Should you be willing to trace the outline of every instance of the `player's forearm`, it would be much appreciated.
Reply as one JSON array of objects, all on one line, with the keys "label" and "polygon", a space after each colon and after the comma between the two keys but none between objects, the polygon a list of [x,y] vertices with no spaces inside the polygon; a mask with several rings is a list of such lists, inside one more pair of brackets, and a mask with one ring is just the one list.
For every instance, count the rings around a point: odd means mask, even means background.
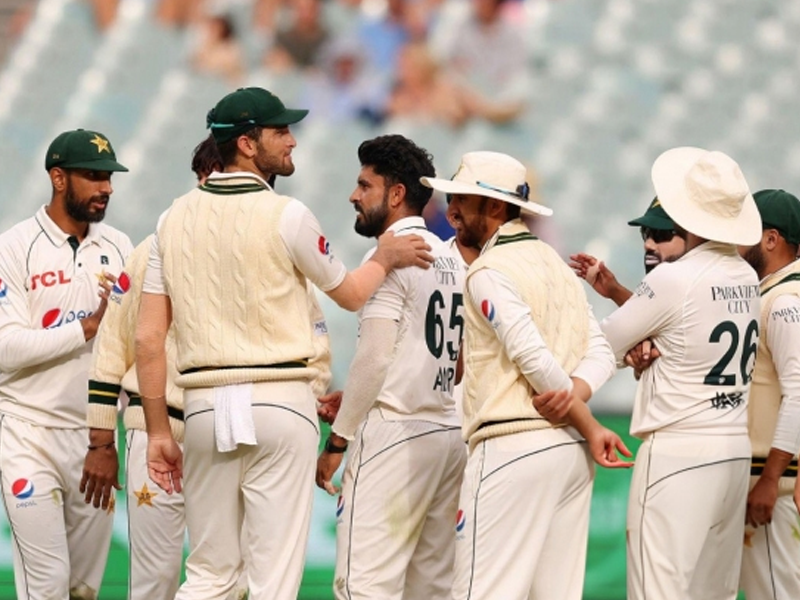
[{"label": "player's forearm", "polygon": [[48,362],[69,354],[81,348],[86,343],[80,322],[74,321],[52,329],[27,329],[20,327],[3,334],[0,340],[0,370],[9,373]]},{"label": "player's forearm", "polygon": [[146,420],[148,435],[170,434],[166,400],[167,365],[166,350],[166,339],[171,317],[169,298],[161,295],[145,293],[142,298],[135,342],[136,356],[136,372]]},{"label": "player's forearm", "polygon": [[621,307],[626,302],[630,299],[633,294],[630,290],[618,283],[609,290],[609,297],[616,305]]},{"label": "player's forearm", "polygon": [[368,260],[363,265],[347,274],[341,284],[327,293],[340,307],[350,311],[355,311],[361,308],[380,286],[386,278],[387,270],[375,260]]},{"label": "player's forearm", "polygon": [[358,427],[374,404],[376,399],[382,388],[391,363],[392,351],[397,336],[398,326],[396,322],[386,319],[369,319],[362,322],[359,342],[347,379],[340,408],[332,427],[333,432],[346,439],[352,440]]},{"label": "player's forearm", "polygon": [[586,403],[578,401],[572,403],[566,419],[568,424],[575,428],[583,437],[588,439],[595,428],[600,426],[597,420],[595,419]]},{"label": "player's forearm", "polygon": [[89,445],[96,447],[106,446],[115,444],[116,439],[116,431],[112,430],[97,428],[91,428],[89,432]]},{"label": "player's forearm", "polygon": [[761,479],[777,483],[793,459],[793,455],[789,453],[775,448],[771,448],[768,455],[764,468],[760,477]]}]

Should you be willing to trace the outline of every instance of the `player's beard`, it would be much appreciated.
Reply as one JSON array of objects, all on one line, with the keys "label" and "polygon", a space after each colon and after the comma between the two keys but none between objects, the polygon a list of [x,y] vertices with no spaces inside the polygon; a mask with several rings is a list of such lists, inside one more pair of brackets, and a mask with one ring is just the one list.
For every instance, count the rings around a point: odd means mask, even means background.
[{"label": "player's beard", "polygon": [[357,233],[365,237],[377,237],[384,231],[386,222],[389,214],[388,195],[388,188],[384,193],[381,204],[375,207],[366,210],[360,205],[355,207],[362,219],[356,219],[354,228]]},{"label": "player's beard", "polygon": [[761,279],[762,275],[766,267],[766,259],[759,243],[746,251],[743,257],[751,266],[756,272]]},{"label": "player's beard", "polygon": [[109,196],[105,194],[97,194],[84,201],[79,200],[75,195],[71,184],[71,180],[67,177],[65,195],[65,209],[69,217],[77,222],[88,223],[92,223],[101,222],[105,216],[106,209],[92,209],[92,202],[106,202],[106,207],[109,200]]},{"label": "player's beard", "polygon": [[295,167],[289,155],[287,163],[280,157],[274,156],[268,153],[264,147],[259,143],[257,146],[257,151],[254,160],[255,166],[263,175],[267,179],[274,175],[289,176],[294,173]]},{"label": "player's beard", "polygon": [[471,217],[471,221],[468,226],[462,215],[459,222],[455,228],[458,241],[464,246],[481,250],[481,242],[487,235],[488,227],[484,212],[487,202],[487,198],[482,198],[477,208],[477,214]]}]

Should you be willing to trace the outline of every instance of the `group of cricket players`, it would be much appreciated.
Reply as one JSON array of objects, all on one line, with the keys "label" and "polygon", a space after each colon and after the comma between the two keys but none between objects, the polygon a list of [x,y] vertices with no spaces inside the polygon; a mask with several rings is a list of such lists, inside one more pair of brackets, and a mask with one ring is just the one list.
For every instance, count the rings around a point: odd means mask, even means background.
[{"label": "group of cricket players", "polygon": [[[17,597],[26,600],[95,600],[100,597],[122,468],[129,516],[129,600],[288,600],[297,598],[304,567],[315,485],[336,496],[336,600],[575,600],[582,599],[594,468],[633,469],[627,516],[627,587],[630,600],[728,600],[743,590],[748,600],[800,599],[800,488],[796,480],[800,441],[800,199],[779,188],[752,192],[738,164],[723,152],[687,147],[669,149],[655,159],[651,173],[654,196],[643,215],[630,221],[643,240],[645,276],[631,291],[601,259],[579,252],[565,260],[535,234],[537,221],[558,211],[532,200],[526,166],[506,153],[466,152],[455,174],[437,175],[432,155],[402,134],[381,135],[360,144],[353,192],[333,191],[324,201],[354,212],[354,233],[377,241],[355,270],[343,266],[317,218],[301,200],[280,194],[280,178],[293,176],[294,126],[307,115],[266,90],[250,86],[225,95],[207,114],[209,134],[192,155],[198,185],[177,199],[167,199],[153,233],[134,248],[128,236],[103,222],[112,193],[111,174],[126,171],[103,133],[81,129],[66,131],[53,140],[44,159],[53,195],[34,215],[0,234],[0,482],[12,538]],[[590,398],[622,368],[637,378],[630,433],[642,441],[634,459],[620,437],[593,417]],[[331,352],[319,292],[358,316],[359,335],[343,390],[331,390]],[[445,202],[454,237],[442,241],[426,227],[423,211],[436,192]],[[607,318],[596,320],[583,282],[618,306]],[[125,453],[117,448],[119,420],[125,427]]]}]

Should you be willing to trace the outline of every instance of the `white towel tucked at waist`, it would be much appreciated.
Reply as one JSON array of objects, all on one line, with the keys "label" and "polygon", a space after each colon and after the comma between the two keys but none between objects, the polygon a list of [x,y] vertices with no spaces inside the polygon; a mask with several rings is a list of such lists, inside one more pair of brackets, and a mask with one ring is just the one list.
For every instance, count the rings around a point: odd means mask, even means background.
[{"label": "white towel tucked at waist", "polygon": [[252,394],[252,383],[227,385],[214,388],[215,435],[218,452],[230,452],[236,450],[239,444],[252,445],[257,445],[251,402]]}]

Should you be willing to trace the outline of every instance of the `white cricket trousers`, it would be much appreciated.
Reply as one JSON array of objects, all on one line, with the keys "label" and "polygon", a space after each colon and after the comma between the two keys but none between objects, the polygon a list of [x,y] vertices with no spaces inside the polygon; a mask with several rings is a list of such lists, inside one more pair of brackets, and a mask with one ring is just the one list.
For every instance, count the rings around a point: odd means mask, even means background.
[{"label": "white cricket trousers", "polygon": [[179,590],[175,600],[228,600],[236,597],[236,585],[244,563],[240,540],[242,525],[245,517],[249,527],[245,537],[247,546],[249,600],[296,600],[302,576],[312,507],[317,448],[319,441],[315,399],[306,381],[253,383],[252,407],[257,441],[255,446],[240,445],[234,452],[218,453],[214,432],[213,388],[185,389],[184,394],[186,422],[184,446],[184,494],[190,553],[186,563],[186,581]]},{"label": "white cricket trousers", "polygon": [[659,431],[648,436],[641,445],[636,457],[628,505],[627,583],[629,600],[734,600],[737,595],[744,529],[744,518],[751,457],[747,434],[735,436],[678,433]]},{"label": "white cricket trousers", "polygon": [[113,527],[113,507],[108,510],[97,509],[85,502],[79,488],[88,441],[88,428],[64,429],[40,427],[6,415],[0,415],[0,466],[3,500],[11,527],[17,600],[93,600],[97,597],[105,568]]},{"label": "white cricket trousers", "polygon": [[456,538],[455,582],[452,596],[454,600],[578,600],[582,598],[588,535],[589,514],[594,468],[583,438],[572,428],[548,429],[491,438],[480,442],[470,454],[461,491],[458,516],[455,526]]},{"label": "white cricket trousers", "polygon": [[771,523],[754,529],[748,526],[745,532],[740,581],[740,588],[745,592],[747,600],[800,600],[800,518],[791,494],[779,496],[775,505]]},{"label": "white cricket trousers", "polygon": [[183,558],[183,546],[185,527],[183,494],[177,493],[168,495],[149,479],[146,462],[147,434],[141,430],[127,430],[126,476],[126,491],[128,511],[128,528],[130,548],[129,577],[129,600],[150,600],[156,598],[173,599],[178,589]]},{"label": "white cricket trousers", "polygon": [[459,490],[466,461],[466,446],[461,438],[460,428],[419,420],[385,420],[379,409],[373,409],[351,443],[337,510],[337,556],[335,574],[334,595],[337,600],[448,600],[451,594],[454,556],[454,528]]}]

